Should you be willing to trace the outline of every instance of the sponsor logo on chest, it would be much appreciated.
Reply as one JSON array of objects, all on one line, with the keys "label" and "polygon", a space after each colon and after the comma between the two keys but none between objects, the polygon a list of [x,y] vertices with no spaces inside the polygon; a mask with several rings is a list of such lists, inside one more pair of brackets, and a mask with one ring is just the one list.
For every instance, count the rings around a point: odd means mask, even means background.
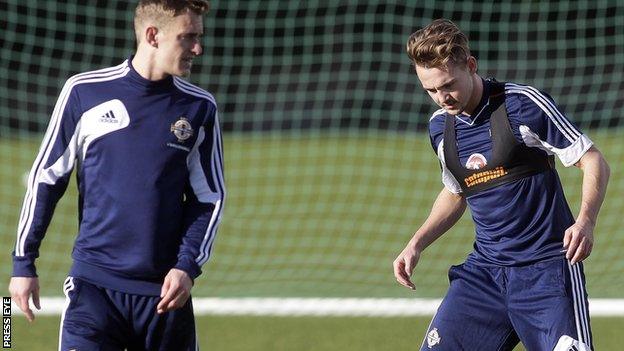
[{"label": "sponsor logo on chest", "polygon": [[183,117],[179,117],[177,121],[171,124],[170,130],[174,135],[177,139],[177,143],[172,142],[168,142],[166,145],[170,147],[190,152],[191,148],[188,146],[182,145],[190,138],[194,135],[194,131],[190,123],[187,118]]},{"label": "sponsor logo on chest", "polygon": [[[127,110],[124,104],[119,99],[113,99],[101,103],[84,112],[81,117],[81,121],[79,135],[79,141],[87,146],[94,140],[116,131],[126,128],[130,122],[130,118]],[[85,146],[84,151],[88,149]]]},{"label": "sponsor logo on chest", "polygon": [[117,124],[119,123],[119,119],[117,119],[113,111],[114,110],[110,110],[104,114],[100,116],[99,121],[101,123],[110,123]]},{"label": "sponsor logo on chest", "polygon": [[194,135],[194,131],[191,125],[188,120],[184,117],[180,117],[176,122],[171,124],[170,130],[175,136],[178,140],[178,142],[183,143]]},{"label": "sponsor logo on chest", "polygon": [[[478,172],[464,179],[464,181],[467,187],[470,187],[496,179],[508,174],[508,172],[504,167],[500,166],[493,169],[493,170]],[[487,164],[486,157],[479,153],[475,153],[470,155],[465,165],[467,169],[478,170],[484,168]]]},{"label": "sponsor logo on chest", "polygon": [[483,155],[479,153],[475,153],[471,154],[466,162],[466,168],[474,170],[482,168],[486,166],[487,165],[487,161],[484,155]]}]

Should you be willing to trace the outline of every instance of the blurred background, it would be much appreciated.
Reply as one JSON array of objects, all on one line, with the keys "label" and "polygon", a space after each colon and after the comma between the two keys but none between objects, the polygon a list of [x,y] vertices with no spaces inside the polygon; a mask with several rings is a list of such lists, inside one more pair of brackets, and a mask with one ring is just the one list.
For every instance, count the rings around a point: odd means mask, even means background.
[{"label": "blurred background", "polygon": [[[448,266],[460,263],[472,249],[474,230],[468,211],[457,225],[424,253],[414,275],[416,292],[401,288],[394,280],[391,263],[421,223],[442,186],[438,164],[427,134],[427,123],[435,107],[421,87],[404,49],[408,35],[437,18],[451,18],[468,36],[482,76],[534,86],[552,95],[560,108],[601,148],[612,168],[611,182],[595,233],[596,241],[593,254],[586,262],[587,287],[591,298],[608,298],[620,308],[624,297],[624,237],[621,233],[624,184],[620,169],[624,156],[624,6],[615,0],[579,1],[329,1],[211,1],[211,10],[205,17],[204,51],[188,80],[213,94],[218,102],[223,133],[226,181],[228,196],[213,255],[193,289],[195,298],[441,298],[446,291]],[[16,227],[25,190],[24,184],[63,82],[73,74],[119,64],[134,52],[135,42],[132,21],[135,1],[57,1],[7,0],[0,2],[0,189],[0,290],[7,292]],[[218,317],[209,315],[197,319],[208,349],[232,350],[389,350],[418,348],[431,317]],[[61,285],[69,269],[71,248],[77,231],[76,186],[72,184],[59,204],[37,260],[42,296],[62,297]],[[57,340],[58,316],[44,318],[29,330],[16,318],[14,344],[16,349],[46,349]],[[606,350],[621,337],[624,319],[596,320],[594,330]],[[579,207],[581,171],[557,165],[574,214]]]}]

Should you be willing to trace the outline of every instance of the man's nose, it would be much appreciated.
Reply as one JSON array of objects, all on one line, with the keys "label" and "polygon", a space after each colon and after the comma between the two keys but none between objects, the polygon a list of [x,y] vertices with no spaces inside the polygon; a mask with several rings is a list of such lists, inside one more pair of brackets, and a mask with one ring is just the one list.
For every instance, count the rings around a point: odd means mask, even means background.
[{"label": "man's nose", "polygon": [[203,51],[202,47],[200,43],[195,43],[193,46],[192,50],[193,54],[197,56],[201,55]]},{"label": "man's nose", "polygon": [[439,101],[444,103],[445,102],[449,100],[449,93],[441,90],[437,92]]}]

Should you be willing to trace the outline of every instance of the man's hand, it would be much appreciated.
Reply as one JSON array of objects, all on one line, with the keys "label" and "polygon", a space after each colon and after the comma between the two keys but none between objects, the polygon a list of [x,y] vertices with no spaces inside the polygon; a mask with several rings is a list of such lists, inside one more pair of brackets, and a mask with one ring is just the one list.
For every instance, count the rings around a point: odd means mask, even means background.
[{"label": "man's hand", "polygon": [[35,318],[33,311],[29,308],[29,299],[32,294],[33,305],[39,310],[41,309],[39,295],[40,291],[38,277],[12,277],[9,286],[9,290],[12,299],[16,304],[25,314],[28,321],[33,322]]},{"label": "man's hand", "polygon": [[593,232],[594,226],[590,223],[583,223],[577,221],[565,231],[564,239],[563,241],[564,249],[566,249],[566,259],[570,260],[571,264],[574,264],[583,260],[589,256],[593,248],[594,239],[593,236]]},{"label": "man's hand", "polygon": [[157,307],[157,313],[162,314],[169,311],[177,309],[184,306],[190,296],[190,292],[193,284],[191,279],[187,273],[173,267],[166,276],[161,291],[161,298],[162,298]]},{"label": "man's hand", "polygon": [[419,260],[420,256],[420,251],[418,250],[410,243],[405,248],[393,262],[394,272],[395,277],[398,282],[402,285],[412,290],[415,290],[415,286],[410,279],[412,272]]}]

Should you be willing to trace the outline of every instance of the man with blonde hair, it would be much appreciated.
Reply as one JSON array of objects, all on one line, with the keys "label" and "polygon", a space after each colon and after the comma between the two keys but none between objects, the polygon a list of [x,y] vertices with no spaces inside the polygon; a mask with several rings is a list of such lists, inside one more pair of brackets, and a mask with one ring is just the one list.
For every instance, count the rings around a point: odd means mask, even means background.
[{"label": "man with blonde hair", "polygon": [[[439,159],[444,186],[434,203],[428,217],[393,263],[395,277],[400,284],[415,290],[411,275],[423,251],[457,222],[468,205],[477,229],[474,249],[463,264],[451,267],[449,271],[450,287],[430,325],[421,350],[512,350],[520,340],[528,350],[591,350],[592,344],[582,262],[592,252],[593,232],[608,182],[609,168],[601,153],[585,135],[558,109],[550,96],[530,86],[482,79],[477,73],[477,61],[471,54],[466,36],[452,21],[439,19],[409,36],[407,50],[421,84],[440,109],[431,116],[429,132],[431,144]],[[566,167],[574,165],[583,171],[582,199],[578,216],[574,218],[568,205],[554,163],[555,154]]]},{"label": "man with blonde hair", "polygon": [[136,53],[120,65],[76,75],[69,79],[61,92],[38,155],[30,173],[13,256],[13,275],[9,288],[12,298],[31,322],[34,318],[28,299],[39,309],[39,286],[35,265],[41,243],[57,202],[66,189],[72,170],[76,165],[79,194],[79,231],[72,254],[73,264],[63,287],[67,300],[61,319],[59,350],[194,350],[198,349],[190,291],[204,264],[210,256],[222,211],[225,192],[223,176],[222,147],[216,103],[212,95],[180,78],[190,73],[193,59],[203,53],[200,39],[203,32],[202,16],[208,9],[208,3],[200,0],[140,0],[135,12]]}]

